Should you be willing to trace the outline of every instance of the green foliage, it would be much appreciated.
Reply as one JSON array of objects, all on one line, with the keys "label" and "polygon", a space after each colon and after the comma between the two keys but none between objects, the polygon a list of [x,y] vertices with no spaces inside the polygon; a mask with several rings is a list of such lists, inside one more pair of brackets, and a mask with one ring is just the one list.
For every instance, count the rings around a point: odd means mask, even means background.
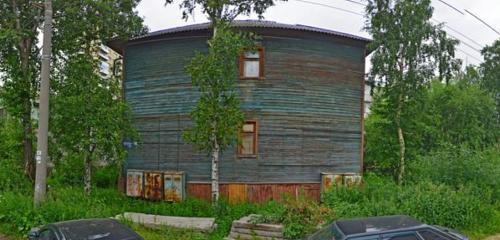
[{"label": "green foliage", "polygon": [[[94,161],[100,160],[118,164],[124,153],[121,147],[122,137],[135,137],[129,123],[128,109],[120,100],[120,88],[117,77],[104,82],[97,74],[99,68],[95,59],[96,45],[115,37],[123,38],[137,35],[146,32],[141,20],[134,9],[140,0],[108,1],[77,1],[53,0],[54,15],[53,60],[51,82],[53,84],[51,102],[51,130],[50,156],[57,168],[78,170],[78,166],[56,166],[65,161],[73,163],[76,158],[90,158]],[[19,129],[24,129],[24,139],[19,138],[17,143],[32,146],[31,119],[31,108],[37,94],[39,61],[38,30],[42,22],[42,10],[37,6],[42,1],[8,1],[0,5],[0,64],[1,80],[5,83],[0,96],[10,116],[21,122]],[[26,160],[22,165],[30,173],[29,163],[33,162],[29,147],[24,153]],[[80,178],[77,173],[70,182]],[[0,148],[10,147],[2,142]],[[89,155],[87,151],[97,152]],[[84,21],[75,21],[75,19],[84,19]]]},{"label": "green foliage", "polygon": [[38,82],[39,56],[40,49],[37,45],[37,31],[42,22],[42,11],[32,5],[37,1],[7,1],[0,4],[0,41],[0,72],[2,72],[0,81],[4,82],[3,90],[1,96],[4,105],[11,116],[17,119],[21,119],[27,114],[31,114],[31,102],[35,99]]},{"label": "green foliage", "polygon": [[[126,38],[146,33],[147,29],[143,24],[143,20],[135,9],[141,0],[100,1],[85,0],[81,1],[53,0],[54,14],[54,23],[53,50],[58,62],[62,59],[66,60],[82,51],[88,54],[88,49],[92,44],[96,44],[107,41],[113,38]],[[76,19],[83,19],[86,21],[76,21]]]},{"label": "green foliage", "polygon": [[169,228],[152,229],[141,226],[134,224],[127,224],[131,228],[145,239],[150,240],[165,240],[169,239],[182,240],[203,240],[208,239],[206,235],[196,231],[192,230],[188,230]]},{"label": "green foliage", "polygon": [[236,60],[243,49],[251,46],[252,42],[240,33],[234,33],[226,26],[221,26],[217,28],[217,33],[209,42],[209,51],[207,55],[197,54],[186,68],[187,71],[191,77],[193,85],[198,87],[201,96],[196,107],[192,110],[191,115],[194,124],[193,128],[185,132],[184,139],[188,142],[195,143],[198,148],[204,152],[211,153],[214,147],[214,141],[219,145],[221,151],[233,143],[244,119],[243,113],[239,110],[239,101],[236,95],[235,80],[238,79],[238,68]]},{"label": "green foliage", "polygon": [[298,199],[286,197],[283,203],[284,210],[280,220],[284,225],[284,237],[291,239],[297,239],[313,232],[318,229],[318,227],[325,223],[330,222],[332,218],[330,209],[321,206],[313,200],[306,198],[302,193]]},{"label": "green foliage", "polygon": [[415,132],[411,135],[419,141],[419,146],[423,152],[429,151],[437,148],[441,146],[452,145],[464,145],[474,149],[481,149],[495,144],[500,136],[500,126],[496,119],[495,102],[487,93],[474,84],[468,85],[464,85],[459,82],[455,84],[445,85],[438,82],[433,82],[430,88],[423,93],[422,100],[413,106],[414,108],[410,110],[413,116],[411,120],[415,127]]},{"label": "green foliage", "polygon": [[[209,19],[213,22],[229,22],[236,18],[239,14],[247,15],[247,16],[254,12],[258,15],[259,18],[262,18],[264,13],[266,9],[274,5],[275,0],[242,0],[224,1],[202,0],[183,0],[180,5],[181,8],[183,8],[183,17],[186,21],[189,16],[194,14],[195,9],[199,4],[202,9],[203,13],[208,15]],[[165,0],[165,5],[173,3],[173,0]]]},{"label": "green foliage", "polygon": [[65,186],[63,185],[72,186],[83,186],[84,165],[81,157],[77,155],[73,154],[66,156],[62,159],[57,161],[53,169],[52,169],[48,185],[56,185]]},{"label": "green foliage", "polygon": [[297,198],[285,195],[283,201],[279,203],[275,202],[272,202],[267,205],[256,218],[252,219],[253,224],[263,223],[284,224],[284,237],[288,239],[298,239],[312,233],[318,229],[322,224],[331,222],[333,218],[332,211],[328,208],[319,205],[316,201],[312,200],[301,193]]},{"label": "green foliage", "polygon": [[22,143],[23,133],[19,121],[11,117],[8,116],[4,118],[0,118],[0,193],[5,191],[16,190],[23,192],[30,188],[30,184],[27,178],[25,178],[24,174],[22,158]]},{"label": "green foliage", "polygon": [[465,185],[473,186],[476,190],[476,195],[481,197],[484,201],[493,203],[500,202],[500,146],[495,146],[482,151],[472,150],[465,147],[451,147],[445,148],[420,157],[409,165],[410,173],[409,177],[412,182],[417,182],[429,180],[437,184],[442,183],[457,189]]},{"label": "green foliage", "polygon": [[[410,162],[428,153],[452,146],[457,146],[480,150],[496,144],[500,136],[500,126],[496,120],[495,103],[489,95],[466,77],[446,85],[436,81],[431,84],[430,88],[423,90],[419,96],[417,101],[408,106],[402,115],[403,125],[406,130],[406,143],[407,155]],[[367,169],[376,171],[380,173],[394,174],[398,166],[397,139],[395,124],[389,117],[390,106],[385,98],[377,95],[371,109],[372,111],[365,123],[366,135],[366,155],[365,164]]]},{"label": "green foliage", "polygon": [[350,188],[340,187],[327,192],[323,198],[323,202],[334,211],[337,216],[343,218],[403,214],[412,216],[428,224],[435,224],[454,228],[462,230],[473,230],[476,226],[487,225],[494,219],[495,206],[484,200],[476,194],[476,189],[469,187],[462,187],[455,189],[443,184],[437,184],[423,181],[418,183],[399,186],[392,181],[379,178],[368,177],[367,181],[363,187],[355,188]]},{"label": "green foliage", "polygon": [[96,73],[97,63],[90,55],[76,55],[67,62],[66,66],[53,84],[53,88],[56,93],[51,99],[52,109],[50,124],[53,139],[51,147],[51,153],[58,169],[55,170],[61,175],[59,176],[69,180],[69,176],[62,175],[75,174],[70,183],[78,179],[82,180],[87,178],[79,178],[83,174],[82,170],[87,168],[85,163],[89,163],[90,169],[98,162],[110,164],[115,166],[120,166],[125,154],[122,144],[124,137],[134,138],[136,134],[131,123],[128,106],[120,98],[120,87],[119,80],[115,78],[102,78]]},{"label": "green foliage", "polygon": [[[176,216],[203,217],[214,217],[218,226],[216,230],[207,237],[211,239],[221,239],[229,233],[232,221],[259,211],[267,206],[259,206],[250,204],[230,205],[221,201],[214,209],[209,202],[192,199],[179,203],[151,202],[127,198],[114,189],[108,189],[96,188],[91,196],[87,196],[81,188],[65,187],[56,185],[49,188],[48,199],[37,209],[33,209],[32,193],[20,193],[15,191],[1,192],[0,197],[0,228],[4,234],[18,237],[27,234],[31,228],[53,222],[85,218],[102,218],[113,217],[124,212],[139,212],[149,214]],[[171,232],[180,235],[180,239],[192,237],[197,240],[202,235],[191,232],[182,232],[169,229],[161,229],[157,231],[145,231],[142,227],[140,233],[147,232],[144,237],[152,235],[157,237],[161,233],[167,233]]]},{"label": "green foliage", "polygon": [[110,166],[97,167],[94,172],[95,173],[94,178],[94,182],[96,187],[101,188],[116,188],[121,169],[113,165],[108,165]]},{"label": "green foliage", "polygon": [[455,47],[457,41],[449,39],[440,26],[435,26],[429,22],[434,12],[429,0],[369,0],[366,9],[367,20],[365,29],[371,34],[373,39],[369,47],[374,50],[371,60],[372,66],[369,76],[369,81],[374,84],[384,100],[387,101],[386,117],[394,126],[399,146],[399,156],[397,180],[400,184],[404,178],[406,142],[408,138],[403,116],[407,107],[411,105],[434,76],[437,69],[440,79],[448,79],[451,75],[452,69],[458,67],[458,62],[453,60]]},{"label": "green foliage", "polygon": [[500,40],[497,40],[490,46],[485,47],[481,52],[484,58],[484,62],[480,65],[480,69],[484,77],[482,78],[481,85],[482,88],[489,92],[496,102],[498,121],[500,121]]}]

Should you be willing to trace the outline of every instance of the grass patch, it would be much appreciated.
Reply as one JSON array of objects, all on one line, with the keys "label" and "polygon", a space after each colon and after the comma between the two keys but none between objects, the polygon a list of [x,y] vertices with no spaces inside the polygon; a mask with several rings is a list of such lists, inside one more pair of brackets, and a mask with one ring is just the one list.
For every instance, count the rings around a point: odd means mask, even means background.
[{"label": "grass patch", "polygon": [[139,231],[149,236],[153,239],[167,239],[169,238],[152,238],[157,235],[170,234],[177,237],[169,239],[200,239],[221,239],[228,234],[233,220],[237,219],[252,213],[257,213],[266,209],[266,205],[243,204],[237,205],[230,205],[222,201],[217,208],[213,208],[209,202],[191,199],[181,203],[152,202],[125,197],[115,189],[109,189],[95,188],[91,196],[86,196],[80,188],[66,187],[50,188],[46,201],[37,209],[33,209],[32,194],[17,193],[12,191],[1,193],[0,198],[0,232],[14,238],[25,237],[31,228],[54,222],[86,218],[103,218],[112,217],[125,212],[136,212],[159,215],[195,217],[215,217],[218,227],[214,232],[208,235],[201,235],[197,233],[188,231],[177,231],[173,229],[149,230],[139,227]]},{"label": "grass patch", "polygon": [[264,215],[260,221],[265,222],[281,223],[285,225],[285,236],[295,239],[314,231],[317,226],[341,218],[403,214],[409,215],[429,224],[436,224],[454,228],[465,233],[474,240],[500,233],[500,204],[491,202],[492,198],[481,198],[483,190],[468,186],[457,188],[426,181],[400,186],[396,185],[392,180],[367,174],[364,187],[346,188],[337,188],[325,194],[321,205],[303,198],[287,198],[281,203],[271,202],[262,205],[250,204],[230,205],[222,201],[215,209],[208,202],[191,199],[181,203],[152,202],[127,198],[115,189],[95,188],[91,196],[86,196],[81,188],[65,187],[52,187],[48,193],[47,200],[39,209],[33,209],[32,193],[9,191],[0,194],[0,232],[15,240],[24,238],[31,228],[54,222],[86,218],[103,218],[112,217],[125,212],[136,212],[159,215],[197,217],[214,217],[218,226],[216,230],[209,234],[202,234],[194,231],[165,228],[154,230],[135,225],[129,225],[146,239],[208,239],[212,240],[221,239],[228,235],[233,221],[247,215],[254,213]]},{"label": "grass patch", "polygon": [[208,238],[208,236],[199,232],[188,230],[182,230],[170,228],[153,229],[134,224],[128,224],[131,228],[145,239],[148,240],[188,240],[204,240]]}]

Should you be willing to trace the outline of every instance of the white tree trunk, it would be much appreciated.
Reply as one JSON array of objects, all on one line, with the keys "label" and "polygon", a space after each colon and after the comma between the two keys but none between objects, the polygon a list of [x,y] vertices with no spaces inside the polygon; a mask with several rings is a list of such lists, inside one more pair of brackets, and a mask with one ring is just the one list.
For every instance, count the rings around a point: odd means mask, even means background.
[{"label": "white tree trunk", "polygon": [[[218,141],[215,133],[217,124],[214,122],[212,122],[213,131],[212,136],[213,149],[212,150],[212,163],[211,184],[211,191],[212,191],[211,195],[212,205],[216,205],[219,199],[219,174],[218,170],[219,158],[219,151],[220,149]],[[217,33],[217,27],[215,22],[213,20],[212,24],[214,25],[213,28],[213,37],[214,39]]]},{"label": "white tree trunk", "polygon": [[84,190],[87,195],[90,195],[91,191],[91,187],[92,187],[91,183],[92,171],[92,163],[90,155],[88,152],[84,158],[84,166],[85,170],[84,179]]},{"label": "white tree trunk", "polygon": [[212,151],[212,170],[211,179],[212,203],[215,205],[219,199],[219,174],[218,170],[219,158],[219,145],[217,141],[218,140],[214,140],[214,147]]},{"label": "white tree trunk", "polygon": [[398,178],[397,179],[399,184],[403,183],[405,168],[405,142],[403,130],[401,126],[401,116],[402,108],[403,102],[402,104],[403,98],[401,94],[400,94],[399,98],[398,107],[396,115],[396,121],[397,129],[398,139],[400,150],[400,160],[399,165]]}]

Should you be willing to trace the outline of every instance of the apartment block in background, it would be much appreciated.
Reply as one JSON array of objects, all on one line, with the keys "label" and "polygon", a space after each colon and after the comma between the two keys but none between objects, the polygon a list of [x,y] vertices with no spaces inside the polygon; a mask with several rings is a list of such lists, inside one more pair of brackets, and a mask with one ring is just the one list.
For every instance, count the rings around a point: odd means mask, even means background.
[{"label": "apartment block in background", "polygon": [[104,78],[109,78],[114,75],[122,73],[121,72],[121,56],[117,53],[105,45],[100,43],[97,49],[96,56],[99,60],[99,74]]}]

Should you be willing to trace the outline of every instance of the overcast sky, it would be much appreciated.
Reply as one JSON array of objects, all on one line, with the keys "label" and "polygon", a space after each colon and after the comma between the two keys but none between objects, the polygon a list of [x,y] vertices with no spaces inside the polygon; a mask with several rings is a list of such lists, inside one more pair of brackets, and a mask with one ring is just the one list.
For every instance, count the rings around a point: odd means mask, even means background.
[{"label": "overcast sky", "polygon": [[[446,23],[450,28],[444,28],[448,33],[460,39],[463,43],[459,47],[456,55],[469,64],[478,64],[482,58],[478,50],[487,45],[491,45],[494,40],[500,39],[500,35],[487,27],[465,11],[465,9],[479,17],[498,31],[500,31],[500,0],[432,0],[432,4],[435,9],[433,18],[438,21]],[[292,24],[300,24],[329,29],[366,37],[371,37],[362,30],[365,21],[362,16],[325,6],[320,6],[298,0],[288,0],[288,2],[280,2],[267,10],[264,16],[266,20]],[[175,0],[173,4],[164,7],[164,0],[143,0],[137,8],[140,16],[144,17],[146,25],[153,31],[207,21],[206,17],[200,12],[186,22],[182,18],[182,12],[179,8],[180,0]],[[364,7],[346,0],[305,0],[309,2],[314,2],[363,14]],[[237,19],[256,19],[256,16],[242,16]],[[353,0],[351,1],[364,3],[364,0]],[[451,4],[456,10],[444,4]]]}]

